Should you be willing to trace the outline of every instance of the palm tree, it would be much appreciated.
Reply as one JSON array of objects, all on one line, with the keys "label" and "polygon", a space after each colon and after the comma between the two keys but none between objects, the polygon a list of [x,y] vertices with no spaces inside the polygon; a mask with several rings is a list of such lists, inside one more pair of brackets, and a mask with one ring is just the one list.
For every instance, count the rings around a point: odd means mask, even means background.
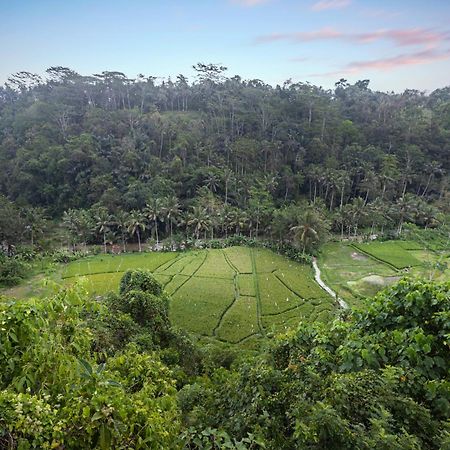
[{"label": "palm tree", "polygon": [[290,231],[293,232],[294,240],[301,243],[303,253],[305,253],[306,249],[311,249],[312,246],[320,241],[324,235],[327,228],[327,225],[325,221],[317,211],[309,206],[298,221],[298,225],[292,227]]},{"label": "palm tree", "polygon": [[176,196],[173,196],[166,199],[165,198],[164,216],[166,221],[169,225],[170,229],[170,235],[171,241],[173,236],[173,224],[176,224],[178,219],[180,215],[180,206],[178,200]]},{"label": "palm tree", "polygon": [[444,172],[440,163],[435,161],[431,161],[431,162],[425,165],[425,172],[429,174],[428,175],[427,182],[423,192],[421,195],[421,198],[425,196],[427,192],[431,182],[433,179],[435,175],[440,175]]},{"label": "palm tree", "polygon": [[358,197],[353,199],[349,206],[349,211],[354,231],[355,237],[361,220],[363,218],[367,215],[365,205],[365,201],[360,197]]},{"label": "palm tree", "polygon": [[158,221],[163,219],[163,211],[164,209],[162,200],[159,198],[152,198],[146,205],[144,209],[144,213],[149,222],[153,222],[155,231],[156,243],[159,244]]},{"label": "palm tree", "polygon": [[126,211],[120,210],[116,212],[115,219],[115,224],[121,236],[122,248],[123,252],[127,251],[126,250],[126,236],[129,219],[129,215]]},{"label": "palm tree", "polygon": [[25,222],[25,229],[30,232],[30,243],[33,250],[34,247],[34,242],[36,235],[43,234],[47,224],[45,209],[41,207],[30,207],[23,210]]},{"label": "palm tree", "polygon": [[136,234],[138,240],[139,252],[142,252],[141,245],[141,231],[144,232],[146,228],[146,217],[139,211],[134,210],[129,214],[128,225],[127,229],[131,236]]},{"label": "palm tree", "polygon": [[72,209],[68,209],[70,210],[64,211],[62,218],[62,222],[68,231],[68,233],[70,237],[70,242],[68,242],[68,246],[72,245],[73,247],[76,242],[77,232],[77,217],[76,210]]},{"label": "palm tree", "polygon": [[102,235],[103,239],[104,253],[106,253],[106,234],[110,232],[110,227],[113,221],[113,217],[111,216],[106,208],[100,207],[94,215],[95,225],[94,230]]},{"label": "palm tree", "polygon": [[207,213],[206,209],[200,206],[192,206],[192,212],[188,214],[186,223],[188,227],[192,229],[197,239],[199,239],[199,235],[203,230],[205,233],[205,238],[208,230],[211,224],[211,222]]}]

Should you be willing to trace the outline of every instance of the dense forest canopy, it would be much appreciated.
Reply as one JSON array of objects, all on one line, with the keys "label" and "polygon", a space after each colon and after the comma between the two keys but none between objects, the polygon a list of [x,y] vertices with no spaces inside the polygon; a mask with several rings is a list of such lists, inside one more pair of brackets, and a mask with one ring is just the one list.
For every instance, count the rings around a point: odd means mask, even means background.
[{"label": "dense forest canopy", "polygon": [[329,190],[327,200],[331,207],[337,205],[343,184],[345,203],[358,196],[372,199],[381,194],[390,199],[399,197],[406,192],[438,198],[446,187],[446,174],[450,166],[450,88],[439,89],[428,95],[411,89],[399,94],[370,91],[368,79],[350,85],[344,80],[338,81],[333,92],[307,83],[285,83],[274,88],[260,80],[243,80],[239,77],[226,78],[224,67],[198,64],[198,79],[190,84],[184,76],[157,84],[155,78],[141,75],[133,80],[118,72],[105,72],[91,76],[82,76],[65,67],[48,68],[46,80],[29,73],[16,74],[0,89],[1,189],[10,199],[36,206],[46,206],[59,215],[68,207],[85,208],[100,200],[109,207],[135,208],[144,206],[148,193],[173,194],[186,199],[193,197],[198,186],[206,186],[223,197],[228,184],[228,201],[238,204],[247,202],[250,186],[260,179],[269,187],[271,179],[275,178],[274,198],[280,203],[304,195],[312,198]]},{"label": "dense forest canopy", "polygon": [[[64,212],[81,217],[90,207],[90,228],[114,215],[116,223],[125,223],[123,213],[134,212],[135,223],[146,219],[154,237],[164,221],[163,235],[172,235],[174,226],[182,226],[198,237],[203,232],[213,235],[245,231],[250,234],[271,233],[280,237],[311,219],[316,223],[325,217],[335,232],[356,232],[358,226],[383,228],[388,225],[400,232],[405,220],[427,227],[436,225],[439,209],[447,209],[450,160],[450,87],[439,89],[428,95],[413,89],[400,94],[371,91],[368,80],[361,80],[352,85],[342,78],[332,91],[307,83],[292,83],[289,79],[281,86],[272,87],[260,80],[243,80],[239,76],[227,77],[224,66],[198,63],[195,67],[198,76],[191,82],[183,75],[158,82],[156,77],[140,75],[133,80],[119,72],[107,71],[90,76],[83,76],[66,67],[53,67],[47,70],[45,78],[26,72],[15,73],[0,89],[0,187],[3,220],[14,220],[18,225],[13,233],[30,238],[30,231],[36,224],[27,222],[27,217],[62,218]],[[316,206],[308,218],[298,219],[299,213],[288,207],[299,200]],[[33,209],[12,219],[12,206]],[[127,228],[136,240],[136,226]],[[2,236],[3,241],[16,241],[10,236]],[[182,219],[176,217],[182,211],[189,213]],[[115,236],[121,235],[120,226],[116,225]],[[98,242],[104,241],[100,231]]]}]

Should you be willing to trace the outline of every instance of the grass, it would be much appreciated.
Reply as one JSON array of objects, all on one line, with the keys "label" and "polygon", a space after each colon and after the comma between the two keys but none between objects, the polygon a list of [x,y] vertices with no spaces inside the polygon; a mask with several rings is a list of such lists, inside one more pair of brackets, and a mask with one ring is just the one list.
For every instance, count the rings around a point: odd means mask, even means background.
[{"label": "grass", "polygon": [[200,268],[196,273],[196,276],[200,277],[215,278],[226,278],[231,279],[235,276],[235,272],[229,264],[226,259],[224,253],[221,249],[214,249],[207,252],[206,260],[205,261]]},{"label": "grass", "polygon": [[261,274],[258,274],[258,284],[259,286],[262,315],[275,314],[281,313],[296,306],[304,303],[304,300],[290,290],[272,273],[265,273]]},{"label": "grass", "polygon": [[250,297],[240,296],[225,313],[217,330],[217,336],[222,339],[232,343],[236,343],[251,335],[259,332],[257,317],[257,301],[255,297]]},{"label": "grass", "polygon": [[398,269],[403,269],[409,267],[420,265],[420,261],[411,254],[395,241],[388,241],[386,242],[379,242],[363,243],[353,244],[356,248],[383,262],[385,262],[393,266]]},{"label": "grass", "polygon": [[252,274],[239,274],[237,278],[238,288],[240,295],[245,296],[256,296],[255,285],[254,275]]},{"label": "grass", "polygon": [[[330,311],[334,309],[333,299],[324,299],[324,293],[314,282],[312,268],[294,262],[269,250],[243,247],[233,247],[224,249],[199,250],[180,253],[173,252],[112,255],[98,255],[82,259],[62,266],[58,273],[63,277],[63,283],[70,284],[77,282],[81,277],[87,290],[95,296],[100,296],[109,291],[117,291],[120,279],[126,269],[142,268],[151,270],[172,298],[169,313],[173,324],[205,339],[211,339],[221,342],[236,343],[245,348],[257,347],[256,343],[273,326],[282,331],[286,321],[293,322],[299,317],[323,320],[323,310]],[[32,284],[26,287],[27,292],[32,288]],[[296,307],[296,314],[289,312]]]},{"label": "grass", "polygon": [[214,330],[219,324],[222,314],[230,307],[234,300],[235,292],[233,281],[224,279],[211,279],[194,277],[190,279],[173,295],[170,307],[170,320],[176,325],[197,334],[206,335],[213,335]]},{"label": "grass", "polygon": [[176,258],[178,253],[148,253],[113,255],[98,255],[85,258],[69,263],[62,272],[62,278],[68,278],[77,276],[90,275],[98,273],[102,273],[123,272],[129,269],[135,269],[139,268],[146,269],[153,271],[163,264]]},{"label": "grass", "polygon": [[448,252],[437,252],[423,249],[422,244],[412,240],[404,241],[375,242],[353,245],[335,242],[328,243],[323,246],[318,261],[325,282],[352,306],[360,306],[362,297],[372,297],[380,290],[396,281],[404,275],[421,277],[441,281],[450,280],[450,264],[441,264],[448,261]]},{"label": "grass", "polygon": [[302,298],[306,299],[323,297],[323,291],[314,280],[313,269],[307,266],[300,266],[295,271],[289,270],[278,270],[274,273],[277,278],[290,289]]},{"label": "grass", "polygon": [[230,247],[223,250],[225,255],[236,270],[238,272],[241,274],[252,274],[253,271],[251,257],[250,248],[240,247]]}]

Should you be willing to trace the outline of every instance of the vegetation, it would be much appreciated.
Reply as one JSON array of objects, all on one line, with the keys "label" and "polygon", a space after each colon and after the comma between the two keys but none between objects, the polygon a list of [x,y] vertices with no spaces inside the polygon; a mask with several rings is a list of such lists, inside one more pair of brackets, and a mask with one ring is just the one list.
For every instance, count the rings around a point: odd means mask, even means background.
[{"label": "vegetation", "polygon": [[[149,271],[131,271],[122,276],[120,293],[111,295],[102,302],[93,301],[78,287],[65,289],[50,298],[7,301],[0,302],[2,328],[1,343],[0,441],[3,448],[164,448],[219,449],[368,448],[435,449],[448,447],[450,432],[447,420],[450,414],[448,343],[450,308],[450,285],[404,280],[376,296],[361,310],[327,324],[306,322],[273,340],[267,352],[252,356],[241,351],[239,356],[224,348],[204,346],[202,351],[171,326],[167,312],[167,298]],[[254,306],[250,297],[242,297],[233,306],[228,321],[240,320],[239,310]],[[238,339],[240,334],[234,334],[227,339]]]},{"label": "vegetation", "polygon": [[448,221],[448,175],[449,89],[439,89],[428,95],[410,89],[401,94],[373,92],[367,79],[351,85],[344,80],[337,82],[334,90],[327,91],[307,83],[285,83],[274,88],[258,80],[243,80],[237,76],[227,79],[225,66],[195,65],[199,78],[190,82],[183,76],[156,85],[154,76],[129,79],[120,72],[107,72],[85,77],[65,67],[48,68],[46,79],[24,72],[12,75],[0,91],[0,239],[6,253],[14,253],[14,246],[25,243],[42,248],[47,225],[61,224],[66,235],[59,236],[59,242],[80,248],[87,244],[100,244],[105,252],[125,250],[135,243],[139,251],[164,241],[169,246],[187,238],[225,238],[234,234],[294,243],[303,253],[315,252],[330,232],[351,237],[360,232],[401,235],[408,222],[428,230]]},{"label": "vegetation", "polygon": [[[103,295],[119,286],[119,282],[125,270],[143,268],[150,270],[171,296],[170,313],[171,321],[176,325],[195,334],[211,336],[234,344],[252,335],[262,336],[271,329],[272,322],[279,322],[277,315],[296,306],[297,318],[316,318],[319,311],[327,311],[332,315],[335,309],[334,303],[314,282],[311,268],[264,249],[233,246],[222,249],[196,250],[179,253],[163,253],[159,252],[118,255],[98,255],[69,263],[63,270],[62,277],[66,284],[76,283],[80,276],[84,276],[86,289],[92,294]],[[322,314],[322,320],[328,318]],[[316,298],[320,301],[312,303]]]},{"label": "vegetation", "polygon": [[[11,76],[0,90],[0,294],[0,380],[0,449],[133,448],[271,450],[312,449],[434,449],[450,447],[449,337],[450,333],[450,201],[449,184],[450,89],[439,89],[427,95],[411,89],[400,94],[371,91],[368,79],[351,84],[341,78],[332,90],[290,81],[274,88],[261,81],[226,76],[226,67],[213,64],[196,64],[197,79],[189,81],[183,75],[156,83],[156,77],[141,75],[131,80],[118,71],[84,76],[64,67],[49,67],[44,78],[24,71]],[[338,302],[315,283],[312,265],[319,262],[325,282],[353,308],[339,311]]]}]

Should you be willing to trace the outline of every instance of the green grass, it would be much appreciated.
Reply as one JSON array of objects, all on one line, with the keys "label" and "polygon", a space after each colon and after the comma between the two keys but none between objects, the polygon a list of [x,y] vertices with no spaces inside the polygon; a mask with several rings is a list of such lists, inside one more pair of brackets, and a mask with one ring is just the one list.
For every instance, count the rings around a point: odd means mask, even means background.
[{"label": "green grass", "polygon": [[106,294],[107,292],[114,291],[118,290],[120,280],[124,272],[117,272],[113,273],[98,273],[92,274],[88,276],[76,277],[64,278],[64,285],[72,285],[77,282],[82,282],[85,286],[88,291],[93,295],[97,296]]},{"label": "green grass", "polygon": [[219,325],[219,321],[222,315],[229,306],[233,303],[235,292],[233,281],[219,278],[215,279],[201,278],[193,277],[188,281],[173,295],[170,307],[170,320],[176,325],[197,334],[206,335],[213,335],[215,328]]},{"label": "green grass", "polygon": [[66,278],[101,273],[123,272],[129,269],[135,269],[139,268],[146,269],[153,271],[163,264],[177,257],[177,253],[139,253],[116,255],[98,255],[81,259],[81,260],[69,263],[62,272],[62,278]]},{"label": "green grass", "polygon": [[381,242],[361,243],[353,244],[356,248],[370,255],[399,269],[420,265],[420,261],[417,259],[400,245],[399,246],[398,241],[388,241],[386,242]]},{"label": "green grass", "polygon": [[180,275],[174,275],[171,279],[171,280],[165,287],[166,292],[170,295],[173,295],[183,284],[189,280],[189,276],[178,274]]},{"label": "green grass", "polygon": [[360,298],[373,296],[380,290],[396,281],[404,275],[421,277],[441,281],[450,280],[450,266],[440,265],[441,270],[436,269],[436,264],[448,261],[446,252],[436,252],[423,249],[422,244],[411,240],[405,241],[376,242],[352,245],[343,243],[331,242],[326,244],[322,247],[318,262],[324,281],[352,306],[361,306]]},{"label": "green grass", "polygon": [[[282,332],[286,321],[292,322],[298,315],[308,320],[322,319],[323,312],[335,310],[333,300],[324,298],[324,292],[315,284],[312,268],[294,262],[269,250],[243,247],[234,247],[225,249],[198,250],[179,253],[172,252],[113,255],[98,255],[80,260],[61,267],[57,273],[63,277],[64,284],[72,284],[82,278],[87,290],[95,296],[100,296],[109,291],[117,291],[120,280],[125,270],[141,268],[151,270],[172,298],[169,310],[170,318],[173,324],[205,339],[211,339],[221,342],[238,343],[246,348],[256,347],[256,343],[273,324]],[[296,315],[288,311],[297,307]],[[29,292],[33,283],[25,289]]]},{"label": "green grass", "polygon": [[264,273],[262,274],[258,274],[258,284],[259,286],[262,315],[274,314],[278,314],[305,302],[304,300],[290,290],[284,285],[279,280],[274,274],[268,273]]},{"label": "green grass", "polygon": [[217,278],[227,278],[231,279],[235,276],[235,271],[231,267],[225,258],[224,252],[220,249],[214,249],[207,252],[206,260],[205,261],[200,268],[196,273],[196,276],[200,277]]},{"label": "green grass", "polygon": [[295,271],[289,270],[277,270],[274,275],[285,285],[299,296],[306,299],[323,297],[324,293],[314,280],[313,269],[307,266],[300,266]]},{"label": "green grass", "polygon": [[217,330],[217,336],[221,339],[234,343],[238,342],[245,338],[258,332],[259,330],[257,316],[257,301],[255,297],[250,297],[240,296],[225,313]]},{"label": "green grass", "polygon": [[230,247],[223,250],[226,256],[229,260],[231,264],[235,267],[238,272],[242,274],[252,274],[253,270],[251,257],[250,248],[240,247]]},{"label": "green grass", "polygon": [[407,240],[403,241],[395,241],[397,245],[398,245],[405,250],[421,250],[424,248],[423,247],[419,242],[411,240]]},{"label": "green grass", "polygon": [[239,293],[243,296],[254,296],[256,295],[255,286],[255,282],[254,275],[252,274],[239,274],[237,278]]}]

